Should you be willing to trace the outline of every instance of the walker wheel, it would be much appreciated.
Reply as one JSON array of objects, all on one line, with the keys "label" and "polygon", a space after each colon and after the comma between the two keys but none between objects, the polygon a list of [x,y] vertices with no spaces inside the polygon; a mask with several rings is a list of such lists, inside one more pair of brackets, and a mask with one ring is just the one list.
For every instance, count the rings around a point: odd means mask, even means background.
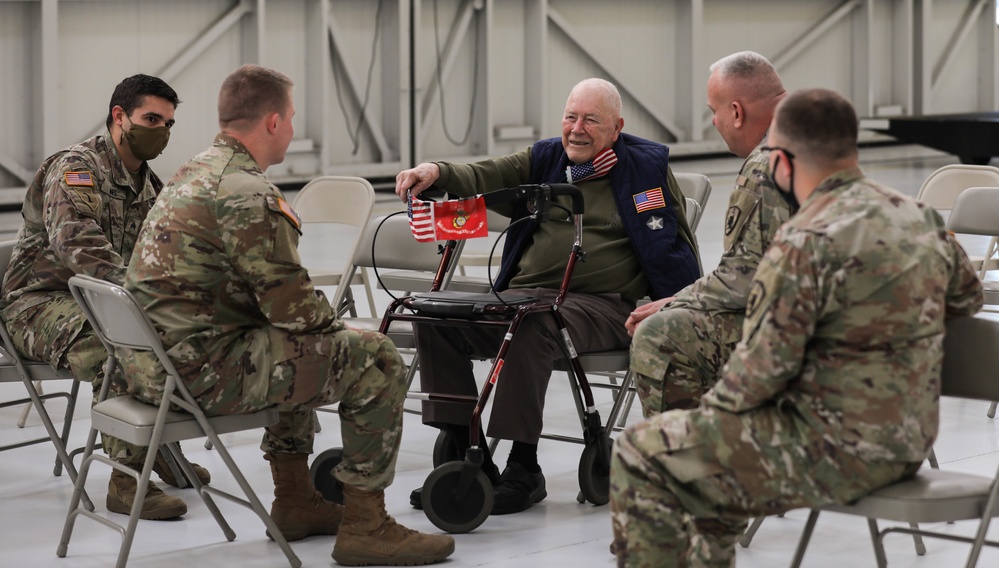
[{"label": "walker wheel", "polygon": [[455,434],[446,430],[441,430],[436,439],[433,451],[433,464],[435,468],[449,462],[463,460],[464,456],[460,449],[460,444]]},{"label": "walker wheel", "polygon": [[424,512],[430,521],[439,528],[449,533],[455,534],[466,533],[480,526],[490,514],[493,504],[493,488],[485,473],[479,470],[468,491],[463,495],[456,495],[456,490],[464,465],[463,461],[452,461],[435,468],[428,477],[424,485],[422,494]]},{"label": "walker wheel", "polygon": [[578,479],[581,491],[580,496],[586,501],[598,506],[607,504],[609,500],[610,475],[609,470],[609,459],[600,457],[599,444],[586,444],[579,462]]},{"label": "walker wheel", "polygon": [[342,448],[332,448],[322,452],[315,457],[310,468],[310,475],[315,487],[327,501],[343,505],[343,487],[333,474],[333,470],[343,459]]}]

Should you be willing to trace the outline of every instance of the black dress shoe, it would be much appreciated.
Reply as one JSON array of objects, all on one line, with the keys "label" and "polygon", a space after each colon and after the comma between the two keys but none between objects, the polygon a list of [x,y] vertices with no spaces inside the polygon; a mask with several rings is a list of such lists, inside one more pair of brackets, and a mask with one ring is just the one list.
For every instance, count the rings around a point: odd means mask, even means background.
[{"label": "black dress shoe", "polygon": [[[422,492],[423,488],[420,487],[413,490],[410,495],[410,503],[413,508],[421,510],[423,509],[422,500]],[[488,479],[493,486],[497,484],[500,478],[500,475],[497,467],[494,465],[490,468],[484,469]]]},{"label": "black dress shoe", "polygon": [[522,465],[516,462],[510,462],[500,477],[499,483],[495,485],[494,502],[491,514],[497,515],[517,513],[525,510],[547,497],[545,478],[540,469],[535,473],[531,473]]}]

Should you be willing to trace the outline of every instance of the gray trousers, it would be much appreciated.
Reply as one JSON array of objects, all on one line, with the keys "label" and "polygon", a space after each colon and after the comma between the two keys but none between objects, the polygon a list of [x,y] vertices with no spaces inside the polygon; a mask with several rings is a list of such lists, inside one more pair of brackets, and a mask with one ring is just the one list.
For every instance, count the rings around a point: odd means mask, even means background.
[{"label": "gray trousers", "polygon": [[[556,324],[552,315],[541,313],[526,317],[512,341],[491,398],[492,405],[488,436],[528,443],[537,444],[542,431],[544,398],[555,361],[563,356]],[[428,393],[444,393],[476,396],[479,392],[473,376],[473,361],[493,358],[499,350],[506,328],[501,326],[456,327],[430,324],[417,324],[414,329],[420,365],[421,391]],[[580,353],[628,348],[630,340],[623,323],[634,308],[633,303],[621,299],[619,294],[591,294],[569,293],[560,309],[576,351]],[[423,402],[423,423],[438,426],[444,424],[469,425],[473,404]],[[503,297],[533,296],[545,301],[553,302],[558,290],[539,288],[525,288],[501,292]]]}]

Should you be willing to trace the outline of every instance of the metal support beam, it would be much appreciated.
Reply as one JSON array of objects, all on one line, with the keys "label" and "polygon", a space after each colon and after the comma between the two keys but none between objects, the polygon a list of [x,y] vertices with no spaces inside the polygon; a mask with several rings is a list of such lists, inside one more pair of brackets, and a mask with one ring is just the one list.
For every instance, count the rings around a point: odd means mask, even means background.
[{"label": "metal support beam", "polygon": [[49,156],[61,147],[60,135],[61,119],[59,96],[60,90],[59,78],[60,74],[60,40],[58,14],[59,0],[41,0],[41,43],[39,47],[41,54],[41,80],[40,89],[42,113],[40,120],[41,127],[42,155]]},{"label": "metal support beam", "polygon": [[818,21],[815,25],[793,41],[783,50],[771,59],[772,64],[779,69],[785,66],[792,61],[841,20],[846,17],[855,9],[861,6],[864,0],[845,0],[831,12]]},{"label": "metal support beam", "polygon": [[996,22],[994,11],[989,7],[979,17],[977,22],[978,38],[978,110],[987,111],[999,108],[999,73],[996,68],[999,63],[999,22]]},{"label": "metal support beam", "polygon": [[928,30],[931,22],[932,0],[914,0],[913,11],[913,62],[912,113],[917,115],[931,113],[932,74],[927,44]]},{"label": "metal support beam", "polygon": [[585,35],[578,33],[564,17],[550,5],[548,11],[549,20],[559,28],[581,53],[585,55],[601,68],[607,75],[610,80],[615,83],[619,90],[625,93],[637,102],[639,106],[646,112],[675,139],[682,140],[687,138],[687,133],[678,123],[672,120],[658,107],[641,94],[631,89],[615,74],[611,65],[606,62],[596,53],[585,45],[575,40]]},{"label": "metal support beam", "polygon": [[265,0],[240,0],[237,8],[243,11],[241,18],[240,50],[242,63],[250,63],[264,65],[266,9]]},{"label": "metal support beam", "polygon": [[541,55],[548,52],[548,0],[529,0],[525,6],[525,47],[524,116],[526,124],[531,125],[534,129],[535,136],[541,135],[547,122],[546,104],[548,91],[546,78],[548,77],[548,58]]},{"label": "metal support beam", "polygon": [[[474,22],[477,0],[464,0],[462,7],[452,24],[446,41],[441,54],[442,60],[440,69],[435,69],[434,74],[440,73],[440,82],[446,85],[453,72],[456,61],[460,54],[459,46],[463,45],[466,35]],[[419,104],[421,119],[419,123],[419,135],[421,139],[427,139],[432,122],[439,110],[437,97],[441,96],[436,78],[428,84],[426,93]],[[487,53],[479,57],[488,57]],[[436,43],[432,48],[437,49]]]},{"label": "metal support beam", "polygon": [[[245,15],[252,14],[257,1],[262,3],[265,0],[240,0],[239,4],[235,6],[212,23],[207,30],[200,34],[163,67],[154,74],[168,83],[172,82],[180,73],[211,47],[211,45],[242,20]],[[99,126],[95,128],[94,133],[98,134],[103,132],[106,128],[103,119]]]},{"label": "metal support beam", "polygon": [[706,99],[706,81],[704,77],[708,64],[705,60],[704,21],[704,0],[689,0],[688,4],[679,3],[678,33],[676,35],[676,62],[678,73],[676,85],[687,85],[686,89],[680,86],[677,90],[676,110],[689,118],[684,130],[690,133],[690,140],[697,142],[704,140],[704,132],[712,126],[710,120],[705,120],[704,110]]},{"label": "metal support beam", "polygon": [[14,176],[21,182],[28,186],[33,176],[33,172],[25,168],[10,156],[0,153],[0,167],[7,171]]},{"label": "metal support beam", "polygon": [[851,65],[852,78],[851,99],[860,116],[872,116],[874,112],[874,82],[873,77],[875,64],[871,47],[873,43],[872,33],[873,29],[873,0],[862,0],[858,10],[854,12],[852,20]]},{"label": "metal support beam", "polygon": [[[357,73],[350,66],[342,46],[338,45],[338,38],[345,37],[340,33],[336,18],[331,11],[329,15],[329,41],[333,51],[333,55],[340,64],[341,76],[345,81],[352,99],[356,102],[359,112],[364,99],[364,92],[359,88],[360,84]],[[373,115],[369,107],[363,109],[363,114],[356,119],[364,122],[378,149],[380,161],[384,161],[391,156],[391,152],[381,127],[378,117]],[[356,126],[348,123],[346,128],[352,128]],[[377,54],[372,54],[373,58]]]},{"label": "metal support beam", "polygon": [[985,7],[993,4],[991,0],[971,0],[957,27],[949,40],[947,45],[933,69],[931,83],[931,88],[938,84],[941,76],[947,69],[951,67],[955,56],[965,42]]}]

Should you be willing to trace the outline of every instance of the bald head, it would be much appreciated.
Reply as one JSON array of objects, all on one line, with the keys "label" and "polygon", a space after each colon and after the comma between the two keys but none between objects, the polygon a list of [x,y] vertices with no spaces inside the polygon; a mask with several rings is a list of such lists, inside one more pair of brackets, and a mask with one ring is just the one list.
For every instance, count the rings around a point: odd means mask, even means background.
[{"label": "bald head", "polygon": [[777,104],[787,93],[775,68],[765,57],[753,51],[743,51],[726,56],[709,67],[711,73],[708,83],[708,105],[714,115],[713,123],[733,153],[741,157],[747,157],[764,138]]},{"label": "bald head", "polygon": [[574,164],[581,164],[593,159],[597,154],[615,143],[623,127],[623,120],[621,116],[622,100],[617,88],[610,82],[597,78],[589,78],[578,83],[571,91],[567,100],[562,122],[562,141],[567,155]]}]

